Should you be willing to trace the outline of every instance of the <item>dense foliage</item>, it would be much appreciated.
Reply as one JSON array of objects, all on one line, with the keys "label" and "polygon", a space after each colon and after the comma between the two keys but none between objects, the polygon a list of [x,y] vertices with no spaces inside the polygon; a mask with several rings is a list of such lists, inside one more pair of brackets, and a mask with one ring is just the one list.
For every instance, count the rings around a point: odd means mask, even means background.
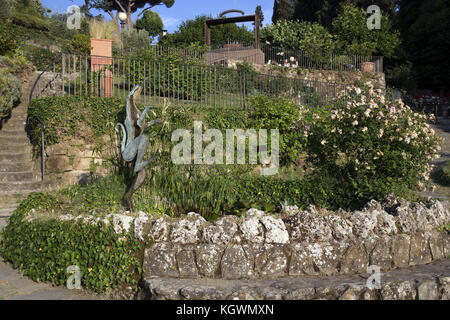
[{"label": "dense foliage", "polygon": [[383,96],[367,83],[365,89],[353,88],[342,94],[344,99],[329,109],[319,112],[312,110],[305,110],[302,116],[307,140],[307,148],[310,159],[322,173],[339,177],[352,183],[355,189],[355,196],[366,198],[370,195],[387,194],[393,187],[418,188],[423,189],[431,171],[430,163],[440,148],[440,138],[435,135],[434,131],[430,126],[428,117],[413,111],[400,100],[392,100]]},{"label": "dense foliage", "polygon": [[[447,35],[450,31],[448,22],[450,15],[450,8],[446,0],[352,0],[348,1],[334,0],[298,0],[292,1],[274,0],[273,22],[276,24],[283,20],[318,23],[337,36],[337,47],[339,51],[366,54],[371,51],[376,55],[383,55],[388,85],[409,90],[416,88],[423,89],[448,90],[448,82],[446,78],[449,73],[449,65],[447,57],[450,47]],[[365,12],[370,5],[376,5],[380,7],[382,16],[381,29],[369,31],[366,27],[366,22],[369,15]]]},{"label": "dense foliage", "polygon": [[[192,20],[183,21],[180,25],[177,31],[160,39],[160,44],[178,46],[187,46],[193,44],[204,44],[204,20],[213,18],[211,16],[201,15]],[[239,27],[235,24],[227,24],[223,25],[219,25],[211,27],[211,43],[214,44],[230,41],[236,41],[242,43],[249,43],[254,42],[254,34],[244,26]]]},{"label": "dense foliage", "polygon": [[0,253],[5,260],[11,262],[14,268],[18,268],[25,275],[38,282],[50,281],[58,285],[65,285],[71,274],[66,272],[69,266],[78,266],[81,274],[81,286],[99,292],[114,288],[123,283],[136,284],[142,270],[135,253],[143,246],[130,234],[115,234],[111,222],[87,223],[80,221],[62,221],[58,219],[36,220],[26,219],[32,209],[43,210],[49,210],[60,204],[59,200],[52,195],[41,193],[29,195],[27,200],[23,201],[9,220],[8,226],[1,232]]},{"label": "dense foliage", "polygon": [[336,43],[337,52],[370,56],[375,55],[382,56],[386,58],[391,58],[396,55],[400,45],[400,39],[398,31],[392,31],[392,24],[386,15],[382,15],[381,20],[381,29],[368,30],[367,25],[367,15],[366,10],[349,5],[343,5],[340,14],[332,21],[332,28]]},{"label": "dense foliage", "polygon": [[280,20],[277,24],[269,25],[262,29],[261,37],[263,41],[267,41],[271,44],[283,48],[288,48],[299,49],[308,53],[331,53],[334,49],[334,45],[332,35],[322,26],[316,23],[302,22],[297,22],[284,20]]},{"label": "dense foliage", "polygon": [[92,142],[100,142],[103,135],[110,133],[117,122],[122,121],[121,112],[123,108],[123,102],[119,99],[105,99],[94,97],[84,97],[82,98],[74,96],[69,97],[58,96],[39,99],[33,99],[28,109],[28,115],[33,129],[31,133],[31,139],[40,145],[41,126],[34,122],[37,116],[46,123],[46,145],[51,145],[59,142],[62,137],[77,137],[85,139]]},{"label": "dense foliage", "polygon": [[136,23],[136,29],[142,30],[140,29],[142,29],[147,31],[150,36],[154,38],[155,37],[161,34],[164,26],[161,17],[156,12],[152,11],[146,11],[143,15]]},{"label": "dense foliage", "polygon": [[11,110],[20,100],[22,87],[19,79],[12,74],[5,68],[0,68],[0,119],[9,115]]}]

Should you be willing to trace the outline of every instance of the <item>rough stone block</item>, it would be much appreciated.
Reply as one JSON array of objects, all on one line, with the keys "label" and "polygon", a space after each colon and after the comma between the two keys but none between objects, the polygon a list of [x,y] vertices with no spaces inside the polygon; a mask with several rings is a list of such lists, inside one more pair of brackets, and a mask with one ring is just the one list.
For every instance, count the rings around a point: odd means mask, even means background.
[{"label": "rough stone block", "polygon": [[197,267],[195,261],[195,256],[194,251],[190,250],[188,251],[185,250],[178,252],[176,256],[179,273],[181,278],[194,278],[198,276],[198,272]]},{"label": "rough stone block", "polygon": [[411,236],[410,254],[410,258],[409,265],[415,265],[426,264],[431,262],[431,253],[429,249],[428,242],[423,232],[419,232],[412,235]]},{"label": "rough stone block", "polygon": [[74,168],[70,165],[70,161],[68,157],[66,156],[52,156],[47,159],[46,164],[46,168],[48,172],[55,173],[63,173],[69,171],[70,171]]},{"label": "rough stone block", "polygon": [[439,283],[441,288],[441,292],[442,296],[441,295],[441,300],[450,300],[450,277],[440,277],[439,279]]},{"label": "rough stone block", "polygon": [[223,253],[223,247],[216,245],[207,244],[203,244],[196,247],[195,252],[197,260],[197,264],[198,270],[201,275],[206,277],[213,278],[218,275],[220,265],[221,257]]},{"label": "rough stone block", "polygon": [[436,230],[435,230],[430,233],[430,236],[428,240],[428,241],[431,252],[432,258],[434,260],[441,260],[445,258],[444,247],[444,234]]},{"label": "rough stone block", "polygon": [[178,271],[176,267],[175,251],[172,245],[165,243],[156,243],[150,248],[145,250],[144,261],[144,270],[147,277],[155,276],[168,277],[178,277],[179,275]]},{"label": "rough stone block", "polygon": [[415,284],[409,281],[405,281],[403,282],[394,282],[386,283],[382,286],[381,291],[381,295],[383,300],[416,300],[416,291]]},{"label": "rough stone block", "polygon": [[289,267],[289,276],[312,275],[317,275],[318,273],[314,266],[314,263],[307,250],[305,246],[300,244],[294,244],[291,250],[291,257]]},{"label": "rough stone block", "polygon": [[410,242],[410,236],[406,235],[397,235],[393,237],[392,242],[392,248],[393,264],[395,268],[404,268],[408,266],[409,264]]},{"label": "rough stone block", "polygon": [[366,272],[369,260],[364,247],[362,244],[358,243],[353,245],[348,249],[343,257],[341,264],[340,271],[343,274],[360,274]]},{"label": "rough stone block", "polygon": [[342,253],[340,248],[337,243],[313,243],[307,245],[306,249],[313,262],[315,267],[319,272],[319,274],[329,276],[338,274],[338,269],[340,258]]},{"label": "rough stone block", "polygon": [[284,251],[284,248],[280,246],[275,246],[268,249],[257,255],[255,259],[255,268],[257,273],[262,277],[281,276],[285,276],[287,272],[287,257]]},{"label": "rough stone block", "polygon": [[246,253],[241,245],[232,245],[226,248],[221,262],[221,268],[222,278],[227,279],[239,279],[252,278],[254,274],[253,265],[251,257]]},{"label": "rough stone block", "polygon": [[417,295],[418,300],[438,300],[439,298],[439,293],[438,286],[436,282],[437,281],[426,281],[424,282],[423,282],[417,286],[417,291],[418,297]]},{"label": "rough stone block", "polygon": [[391,237],[387,236],[382,236],[377,242],[375,247],[370,255],[370,265],[375,265],[380,267],[382,271],[386,271],[392,269],[393,261],[393,257],[391,251],[392,241]]},{"label": "rough stone block", "polygon": [[89,171],[91,167],[92,159],[90,158],[80,157],[76,157],[74,160],[74,165],[73,163],[74,170],[87,171]]}]

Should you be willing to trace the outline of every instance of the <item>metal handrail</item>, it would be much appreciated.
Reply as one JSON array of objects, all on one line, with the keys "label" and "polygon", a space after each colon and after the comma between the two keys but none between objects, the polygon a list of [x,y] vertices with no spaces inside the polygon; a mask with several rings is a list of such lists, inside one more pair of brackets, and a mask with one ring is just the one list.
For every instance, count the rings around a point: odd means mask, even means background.
[{"label": "metal handrail", "polygon": [[[43,120],[37,116],[33,116],[30,118],[36,118],[40,124],[41,128],[41,178],[43,182],[45,178],[45,134],[46,126]],[[61,58],[64,53],[59,53],[47,66],[39,75],[35,81],[29,95],[28,107],[29,107],[33,98],[33,94],[35,89],[43,74],[48,71],[48,70],[57,60],[57,59]],[[31,125],[29,121],[30,117],[28,115],[27,117],[27,125]]]}]

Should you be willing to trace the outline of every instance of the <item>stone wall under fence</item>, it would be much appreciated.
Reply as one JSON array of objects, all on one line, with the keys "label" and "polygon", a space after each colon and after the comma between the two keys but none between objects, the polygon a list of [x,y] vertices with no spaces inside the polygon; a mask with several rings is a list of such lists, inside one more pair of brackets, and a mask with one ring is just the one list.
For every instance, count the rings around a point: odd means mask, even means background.
[{"label": "stone wall under fence", "polygon": [[[112,147],[109,138],[105,136],[103,140],[103,147],[100,151],[97,145],[87,142],[83,139],[72,139],[46,147],[45,154],[46,152],[46,175],[48,179],[55,181],[61,186],[69,186],[79,183],[84,184],[90,181],[93,176],[107,176],[111,171],[111,166],[107,161],[115,156],[114,152],[117,152],[117,148]],[[35,159],[35,168],[40,170],[41,166],[40,161],[40,156]]]},{"label": "stone wall under fence", "polygon": [[[258,72],[265,75],[276,76],[281,76],[289,78],[298,79],[305,81],[314,81],[326,83],[348,84],[353,85],[357,82],[371,82],[375,89],[380,89],[384,91],[386,88],[385,73],[370,73],[358,71],[344,71],[322,70],[318,70],[288,67],[284,68],[280,67],[275,67],[265,64],[252,64],[253,68]],[[237,69],[237,65],[241,61],[229,59],[226,62],[227,67]]]}]

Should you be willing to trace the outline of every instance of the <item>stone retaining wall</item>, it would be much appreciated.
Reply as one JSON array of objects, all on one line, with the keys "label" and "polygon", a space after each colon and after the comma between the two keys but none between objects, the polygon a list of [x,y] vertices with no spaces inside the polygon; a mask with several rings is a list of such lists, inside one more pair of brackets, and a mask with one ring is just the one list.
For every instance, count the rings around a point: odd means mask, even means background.
[{"label": "stone retaining wall", "polygon": [[146,277],[237,279],[278,278],[288,276],[313,275],[328,276],[366,273],[368,265],[377,265],[384,271],[429,263],[436,260],[444,260],[450,258],[450,235],[446,230],[438,231],[439,227],[450,222],[449,202],[432,201],[428,206],[421,203],[411,203],[390,197],[382,205],[372,200],[362,211],[333,213],[329,212],[321,212],[313,207],[300,211],[294,207],[285,208],[285,215],[278,217],[270,216],[261,211],[254,209],[249,210],[245,217],[225,216],[210,224],[196,213],[190,213],[185,219],[173,220],[168,218],[150,219],[142,215],[134,221],[135,232],[138,237],[148,237],[154,243],[145,251],[144,268]]},{"label": "stone retaining wall", "polygon": [[[114,151],[113,148],[104,148],[101,152],[97,151],[95,144],[89,144],[81,139],[71,139],[71,140],[46,147],[46,173],[51,179],[56,180],[63,186],[73,185],[79,183],[85,183],[94,175],[106,176],[109,172],[106,159],[110,157]],[[36,168],[40,168],[40,157],[36,159]]]},{"label": "stone retaining wall", "polygon": [[[364,83],[368,81],[372,83],[375,89],[380,89],[385,90],[386,88],[385,73],[369,73],[356,70],[357,71],[343,71],[323,70],[319,70],[285,67],[276,67],[265,64],[257,64],[255,63],[251,65],[259,73],[272,76],[281,76],[291,78],[300,79],[306,81],[316,81],[321,82],[353,85],[357,82],[362,82]],[[227,67],[237,69],[238,60],[227,60]]]}]

